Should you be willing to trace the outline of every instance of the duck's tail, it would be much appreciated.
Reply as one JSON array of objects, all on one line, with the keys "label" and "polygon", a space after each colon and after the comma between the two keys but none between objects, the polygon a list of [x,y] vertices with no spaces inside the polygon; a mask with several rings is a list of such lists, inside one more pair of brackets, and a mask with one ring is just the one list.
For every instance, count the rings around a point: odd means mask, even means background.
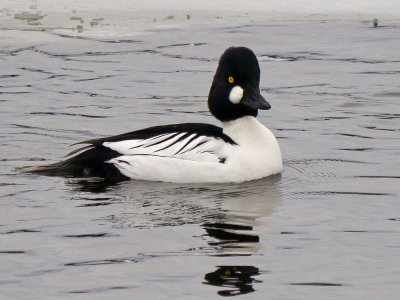
[{"label": "duck's tail", "polygon": [[63,162],[60,162],[52,164],[37,166],[33,166],[23,167],[19,169],[18,170],[23,173],[33,173],[50,176],[63,176],[67,174],[67,169],[63,166]]},{"label": "duck's tail", "polygon": [[30,166],[19,169],[20,172],[27,173],[31,173],[48,176],[82,177],[101,177],[106,179],[119,180],[117,181],[129,179],[121,173],[113,164],[107,162],[111,159],[121,155],[120,153],[102,146],[95,146],[77,155],[63,161],[51,164],[39,166]]}]

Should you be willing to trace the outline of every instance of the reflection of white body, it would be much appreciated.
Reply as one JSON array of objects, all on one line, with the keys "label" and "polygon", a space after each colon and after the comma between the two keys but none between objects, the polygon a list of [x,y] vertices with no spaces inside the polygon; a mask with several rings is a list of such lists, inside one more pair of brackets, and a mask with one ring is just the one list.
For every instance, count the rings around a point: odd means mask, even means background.
[{"label": "reflection of white body", "polygon": [[[194,235],[210,243],[210,247],[193,248],[191,253],[205,253],[214,255],[249,255],[257,253],[262,247],[268,247],[268,242],[261,239],[266,234],[265,229],[269,234],[281,231],[272,225],[266,228],[263,224],[282,202],[282,192],[280,186],[280,175],[238,184],[234,183],[214,184],[195,184],[185,185],[174,183],[128,181],[118,185],[118,194],[123,195],[125,208],[124,213],[118,213],[113,216],[113,222],[117,227],[149,228],[167,226],[173,226],[185,224],[202,224],[203,230],[212,229],[230,234],[259,237],[260,242],[242,240],[238,237],[227,240],[217,236],[213,236],[211,231],[206,238],[204,230],[197,231]],[[146,254],[159,254],[160,249],[151,249]]]},{"label": "reflection of white body", "polygon": [[258,179],[281,172],[282,168],[282,159],[280,149],[275,137],[270,130],[265,127],[253,117],[247,116],[236,120],[224,123],[223,132],[231,138],[237,145],[233,145],[217,138],[204,136],[197,137],[193,134],[181,139],[187,133],[170,133],[143,140],[130,140],[115,142],[105,142],[103,145],[122,154],[123,155],[110,160],[125,176],[135,179],[175,182],[239,182]]}]

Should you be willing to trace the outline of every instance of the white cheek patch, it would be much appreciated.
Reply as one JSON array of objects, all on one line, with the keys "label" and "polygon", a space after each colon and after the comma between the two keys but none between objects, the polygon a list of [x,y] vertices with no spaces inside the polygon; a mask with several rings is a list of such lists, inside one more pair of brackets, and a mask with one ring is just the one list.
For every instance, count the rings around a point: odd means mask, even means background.
[{"label": "white cheek patch", "polygon": [[232,88],[230,93],[229,95],[229,99],[232,103],[237,104],[240,102],[243,96],[243,90],[240,86],[236,86]]}]

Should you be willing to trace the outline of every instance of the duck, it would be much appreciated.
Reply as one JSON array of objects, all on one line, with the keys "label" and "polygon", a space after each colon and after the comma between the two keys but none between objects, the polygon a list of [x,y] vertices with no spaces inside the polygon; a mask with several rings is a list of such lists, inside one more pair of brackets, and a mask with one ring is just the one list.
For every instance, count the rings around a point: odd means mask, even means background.
[{"label": "duck", "polygon": [[140,180],[185,183],[237,183],[254,180],[281,173],[283,167],[281,150],[278,141],[272,132],[256,119],[259,110],[268,110],[272,107],[260,93],[260,67],[256,56],[253,51],[246,47],[229,47],[221,55],[208,96],[208,107],[211,115],[221,122],[221,127],[204,123],[184,123],[156,126],[105,138],[92,139],[77,143],[85,145],[69,153],[63,161],[52,164],[22,168],[22,172],[53,176],[76,177],[80,178],[95,177],[113,181],[132,180]]}]

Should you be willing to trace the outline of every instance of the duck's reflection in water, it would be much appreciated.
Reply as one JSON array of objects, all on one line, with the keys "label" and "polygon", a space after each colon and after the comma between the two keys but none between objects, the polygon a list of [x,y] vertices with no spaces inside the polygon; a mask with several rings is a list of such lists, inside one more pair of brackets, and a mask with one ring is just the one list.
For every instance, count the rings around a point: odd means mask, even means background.
[{"label": "duck's reflection in water", "polygon": [[[242,185],[243,191],[234,193],[222,193],[218,196],[225,200],[221,202],[221,213],[218,218],[212,219],[212,222],[207,222],[202,225],[206,232],[205,236],[209,238],[208,245],[215,249],[210,255],[219,256],[250,256],[256,254],[261,247],[259,232],[253,229],[260,224],[260,219],[271,214],[279,204],[281,197],[278,186],[280,176],[272,178],[266,179],[255,182]],[[216,266],[217,269],[209,273],[204,276],[204,284],[222,287],[217,293],[222,296],[234,296],[254,292],[253,284],[263,282],[255,277],[261,274],[258,267],[245,265],[225,265],[223,266]]]},{"label": "duck's reflection in water", "polygon": [[[213,247],[222,248],[223,250],[220,256],[243,255],[251,255],[250,251],[251,252],[255,252],[254,250],[258,248],[255,244],[259,243],[259,236],[252,233],[253,227],[244,225],[223,223],[207,223],[202,225],[206,231],[208,236],[216,238],[216,241],[210,241],[208,244]],[[240,250],[244,250],[243,254],[239,252]]]},{"label": "duck's reflection in water", "polygon": [[[215,241],[210,241],[209,245],[220,249],[220,256],[248,256],[256,252],[259,247],[259,236],[253,233],[253,226],[223,223],[214,223],[212,224],[202,224],[208,236],[215,238]],[[217,293],[222,296],[232,296],[254,292],[253,283],[263,282],[253,277],[260,274],[259,269],[254,266],[242,266],[234,265],[230,266],[227,265],[223,266],[216,266],[217,270],[206,274],[204,277],[204,284],[222,287]]]},{"label": "duck's reflection in water", "polygon": [[217,270],[213,272],[208,273],[204,276],[205,281],[204,283],[209,285],[218,286],[226,288],[218,291],[218,294],[222,296],[232,296],[250,293],[255,291],[253,287],[253,283],[258,282],[262,282],[252,277],[260,274],[259,269],[253,266],[217,266]]},{"label": "duck's reflection in water", "polygon": [[233,256],[254,255],[260,248],[260,232],[254,228],[262,224],[262,218],[272,214],[281,201],[281,195],[279,187],[280,176],[252,182],[242,184],[231,188],[229,192],[225,190],[213,195],[214,199],[218,199],[219,207],[219,214],[212,217],[202,224],[203,227],[206,232],[205,236],[209,238],[208,245],[215,250],[209,255],[222,256]]},{"label": "duck's reflection in water", "polygon": [[[272,214],[280,203],[282,198],[280,188],[280,175],[251,182],[239,184],[232,184],[188,185],[133,181],[110,187],[103,183],[94,184],[90,182],[80,186],[81,191],[101,194],[101,200],[111,196],[110,205],[118,197],[117,203],[121,203],[124,207],[123,212],[115,213],[107,219],[119,228],[150,228],[170,226],[179,226],[187,224],[200,224],[205,231],[201,238],[206,240],[208,247],[200,247],[173,251],[144,253],[151,256],[200,254],[209,256],[238,257],[243,257],[255,255],[263,246],[260,242],[260,237],[263,233],[260,229],[264,218]],[[230,296],[254,292],[253,284],[261,281],[255,278],[266,270],[262,271],[256,266],[249,266],[247,261],[244,257],[243,266],[238,265],[236,260],[234,265],[214,266],[212,270],[204,276],[204,284],[224,287],[218,293],[219,295]]]}]

